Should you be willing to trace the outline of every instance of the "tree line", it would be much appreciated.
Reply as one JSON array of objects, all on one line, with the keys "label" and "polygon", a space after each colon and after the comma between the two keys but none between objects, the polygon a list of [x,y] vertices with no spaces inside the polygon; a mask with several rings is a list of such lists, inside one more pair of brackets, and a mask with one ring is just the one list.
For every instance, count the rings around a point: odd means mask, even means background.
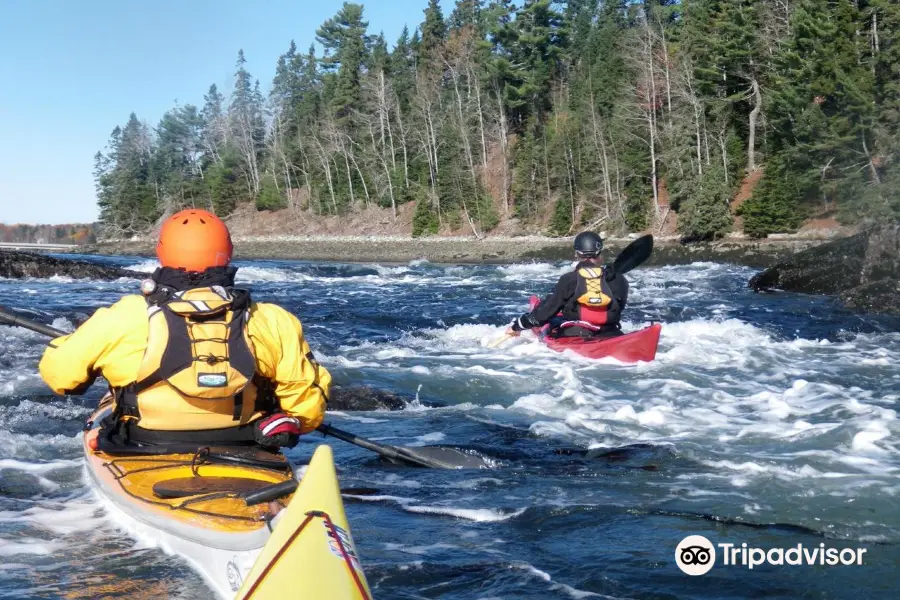
[{"label": "tree line", "polygon": [[9,243],[76,244],[92,243],[96,241],[93,225],[81,224],[48,225],[0,224],[0,242]]},{"label": "tree line", "polygon": [[292,43],[277,61],[275,77],[265,92],[247,70],[243,51],[238,52],[232,91],[227,96],[212,84],[200,105],[176,105],[152,128],[133,115],[113,131],[105,152],[97,152],[95,173],[101,221],[107,233],[137,234],[183,206],[199,206],[225,216],[246,202],[260,209],[341,215],[375,205],[391,209],[415,201],[413,235],[435,234],[441,227],[469,227],[477,237],[511,216],[560,236],[582,227],[619,231],[660,228],[669,210],[677,211],[680,232],[688,238],[707,239],[724,235],[734,226],[731,201],[746,176],[761,169],[761,180],[737,211],[749,235],[794,231],[809,214],[831,212],[843,220],[896,219],[900,212],[900,5],[894,0],[524,0],[457,0],[447,17],[436,0],[429,0],[422,23],[389,45],[383,35],[369,33],[362,5],[347,3],[320,27],[307,51]]}]

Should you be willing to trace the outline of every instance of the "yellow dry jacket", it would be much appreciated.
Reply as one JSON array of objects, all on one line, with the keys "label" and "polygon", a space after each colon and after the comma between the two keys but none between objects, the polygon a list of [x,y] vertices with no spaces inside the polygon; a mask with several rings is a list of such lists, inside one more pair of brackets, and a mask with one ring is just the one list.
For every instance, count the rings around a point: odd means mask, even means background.
[{"label": "yellow dry jacket", "polygon": [[[203,288],[177,294],[162,306],[149,306],[144,297],[130,294],[108,308],[101,308],[73,333],[53,340],[42,357],[39,370],[45,382],[59,395],[81,389],[97,375],[102,375],[117,392],[117,410],[126,418],[136,419],[140,428],[164,431],[185,431],[229,428],[255,421],[269,410],[279,410],[299,419],[304,433],[314,430],[322,422],[331,382],[329,371],[317,364],[304,338],[301,322],[287,311],[273,304],[249,302],[245,310],[233,310],[231,295],[221,288]],[[259,388],[269,388],[274,399],[265,400]]]}]

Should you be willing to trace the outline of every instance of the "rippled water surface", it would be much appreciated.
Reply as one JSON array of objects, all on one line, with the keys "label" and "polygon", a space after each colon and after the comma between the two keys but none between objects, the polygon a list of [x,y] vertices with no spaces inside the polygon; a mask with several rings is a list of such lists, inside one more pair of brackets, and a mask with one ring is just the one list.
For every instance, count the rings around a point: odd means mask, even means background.
[{"label": "rippled water surface", "polygon": [[[545,293],[570,263],[497,266],[379,265],[258,261],[240,264],[238,280],[259,299],[281,304],[302,318],[310,344],[340,384],[368,385],[420,400],[401,412],[332,413],[331,423],[385,443],[408,445],[447,444],[469,446],[494,457],[501,466],[489,471],[432,471],[386,465],[360,449],[332,440],[343,486],[377,487],[378,496],[346,499],[348,517],[372,588],[377,598],[679,598],[686,597],[900,598],[900,479],[900,428],[896,414],[900,392],[900,321],[848,314],[828,299],[786,294],[756,295],[745,288],[751,269],[708,263],[633,271],[628,330],[653,320],[664,322],[659,354],[653,363],[631,365],[554,353],[527,335],[492,350],[488,345],[534,293]],[[19,328],[0,327],[0,598],[212,597],[211,591],[183,561],[126,536],[108,518],[85,482],[79,428],[103,391],[99,385],[84,397],[61,398],[50,395],[36,372],[45,339]],[[867,548],[862,566],[718,566],[704,577],[688,577],[674,565],[675,545],[691,533],[740,547]],[[104,282],[51,279],[0,282],[0,303],[69,331],[95,309],[137,290],[137,279]],[[145,259],[88,257],[150,272],[156,263]],[[324,439],[313,434],[290,453],[299,461]],[[595,448],[590,459],[567,451]]]}]

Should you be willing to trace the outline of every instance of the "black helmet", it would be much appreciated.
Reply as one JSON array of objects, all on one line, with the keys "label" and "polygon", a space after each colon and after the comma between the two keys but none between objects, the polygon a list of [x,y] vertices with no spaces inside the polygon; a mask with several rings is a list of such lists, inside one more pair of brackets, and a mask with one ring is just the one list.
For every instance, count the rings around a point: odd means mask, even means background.
[{"label": "black helmet", "polygon": [[603,240],[599,235],[593,232],[587,231],[577,235],[574,240],[574,248],[578,257],[597,257],[603,249]]}]

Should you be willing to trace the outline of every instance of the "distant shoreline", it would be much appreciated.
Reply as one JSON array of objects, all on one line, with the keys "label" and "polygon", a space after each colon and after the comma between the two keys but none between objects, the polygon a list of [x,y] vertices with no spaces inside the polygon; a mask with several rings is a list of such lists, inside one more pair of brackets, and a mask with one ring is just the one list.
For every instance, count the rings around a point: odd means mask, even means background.
[{"label": "distant shoreline", "polygon": [[[258,236],[254,237],[235,237],[235,259],[300,260],[350,262],[405,263],[422,259],[436,263],[498,264],[546,260],[564,260],[572,258],[571,238],[551,238],[535,236],[511,237],[493,237],[479,240],[469,237],[443,237],[415,238],[396,236]],[[735,238],[709,243],[681,244],[674,238],[657,238],[653,255],[647,265],[667,265],[709,262],[732,263],[759,268],[769,267],[787,256],[829,240],[833,236],[786,236],[778,239],[750,240]],[[82,254],[154,256],[154,244],[149,241],[117,241],[81,246],[71,252]],[[630,242],[631,238],[607,239],[607,255],[614,255]]]}]

